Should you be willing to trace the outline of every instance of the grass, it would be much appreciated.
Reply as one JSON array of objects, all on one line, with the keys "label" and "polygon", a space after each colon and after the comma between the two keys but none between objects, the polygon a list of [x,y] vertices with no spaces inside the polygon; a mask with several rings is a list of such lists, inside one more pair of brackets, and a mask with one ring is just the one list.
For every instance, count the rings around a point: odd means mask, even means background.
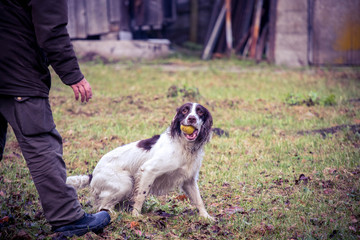
[{"label": "grass", "polygon": [[[196,209],[179,192],[173,192],[165,196],[148,198],[143,208],[144,218],[135,219],[127,211],[118,211],[112,218],[112,224],[99,236],[92,233],[86,234],[83,239],[310,239],[360,239],[360,152],[360,139],[359,126],[355,132],[350,126],[360,124],[360,68],[319,68],[289,69],[235,60],[217,60],[206,62],[194,59],[172,58],[148,62],[127,62],[108,64],[90,62],[81,64],[82,71],[93,86],[94,96],[90,103],[81,104],[73,100],[72,90],[54,76],[50,98],[55,122],[64,142],[64,158],[70,175],[91,172],[102,155],[120,145],[161,133],[170,123],[177,107],[188,101],[196,101],[204,105],[213,113],[214,127],[223,129],[229,136],[214,136],[210,144],[206,145],[206,153],[200,173],[199,187],[209,213],[217,218],[217,222],[208,222],[198,217]],[[0,166],[0,239],[22,238],[29,239],[50,239],[54,236],[44,218],[36,191],[13,133],[9,130],[5,154]],[[296,104],[288,101],[290,96],[316,96],[320,103],[331,96],[331,104],[303,104],[303,99]],[[86,211],[93,212],[87,188],[78,192],[79,198]],[[175,85],[178,89],[191,90],[196,94],[185,94],[179,91],[177,96],[167,97],[169,88]],[[348,126],[323,135],[310,130],[329,128],[340,125]],[[311,131],[304,134],[300,131]]]}]

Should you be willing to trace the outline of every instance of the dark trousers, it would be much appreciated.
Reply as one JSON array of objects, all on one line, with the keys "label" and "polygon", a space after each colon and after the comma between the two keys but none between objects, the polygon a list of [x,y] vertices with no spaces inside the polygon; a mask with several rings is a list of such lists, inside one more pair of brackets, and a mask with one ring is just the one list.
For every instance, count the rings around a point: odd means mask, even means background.
[{"label": "dark trousers", "polygon": [[78,200],[76,190],[72,187],[66,184],[66,168],[62,156],[62,139],[55,127],[49,102],[47,98],[27,97],[6,97],[0,96],[0,160],[4,150],[6,138],[7,125],[10,124],[18,141],[24,157],[39,195],[43,210],[46,218],[51,225],[55,227],[67,224],[81,218],[84,213]]}]

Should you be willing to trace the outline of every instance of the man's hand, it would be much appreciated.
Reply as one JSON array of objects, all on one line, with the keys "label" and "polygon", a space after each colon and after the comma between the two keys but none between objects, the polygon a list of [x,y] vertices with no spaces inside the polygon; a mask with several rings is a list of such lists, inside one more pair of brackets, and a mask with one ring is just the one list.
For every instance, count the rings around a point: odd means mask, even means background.
[{"label": "man's hand", "polygon": [[81,102],[84,102],[85,99],[87,103],[92,97],[92,90],[90,85],[84,77],[81,81],[76,84],[71,85],[72,88],[74,92],[75,98],[77,101],[79,98],[79,92],[81,96]]}]

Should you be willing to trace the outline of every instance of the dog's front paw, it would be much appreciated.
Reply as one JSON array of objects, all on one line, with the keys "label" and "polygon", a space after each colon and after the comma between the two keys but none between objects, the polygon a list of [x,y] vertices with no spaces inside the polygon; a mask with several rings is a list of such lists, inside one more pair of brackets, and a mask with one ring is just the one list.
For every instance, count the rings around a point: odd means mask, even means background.
[{"label": "dog's front paw", "polygon": [[216,219],[208,214],[207,212],[206,214],[203,214],[199,215],[203,218],[205,218],[205,219],[213,222],[217,220]]}]

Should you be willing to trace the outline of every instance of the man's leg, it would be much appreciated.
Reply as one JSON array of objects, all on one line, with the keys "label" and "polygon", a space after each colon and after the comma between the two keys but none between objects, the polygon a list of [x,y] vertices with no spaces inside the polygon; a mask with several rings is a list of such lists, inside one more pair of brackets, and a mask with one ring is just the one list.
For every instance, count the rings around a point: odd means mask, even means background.
[{"label": "man's leg", "polygon": [[6,141],[7,125],[8,124],[6,120],[2,115],[0,111],[0,162],[2,159],[3,155]]},{"label": "man's leg", "polygon": [[77,198],[76,190],[72,187],[66,184],[66,171],[65,164],[62,158],[62,140],[60,135],[55,128],[48,99],[38,98],[4,98],[0,97],[0,113],[9,123],[12,127],[17,138],[27,164],[40,197],[40,200],[47,220],[52,226],[54,231],[60,233],[64,236],[70,237],[75,235],[80,236],[90,231],[97,232],[101,232],[104,227],[110,223],[110,217],[108,213],[103,211],[95,214],[88,214],[83,211]]},{"label": "man's leg", "polygon": [[49,223],[55,227],[70,223],[82,217],[84,213],[78,200],[76,190],[72,187],[66,184],[66,171],[65,164],[62,158],[62,140],[60,134],[56,131],[48,99],[44,98],[3,98],[0,107],[0,112],[7,120],[12,127],[16,136],[38,192],[45,216]]},{"label": "man's leg", "polygon": [[50,132],[35,136],[22,136],[18,137],[19,143],[36,187],[39,194],[41,203],[46,217],[51,225],[55,227],[70,223],[81,218],[84,214],[78,199],[76,191],[73,187],[66,184],[66,169],[65,164],[62,158],[62,140],[56,129],[50,130]]}]

